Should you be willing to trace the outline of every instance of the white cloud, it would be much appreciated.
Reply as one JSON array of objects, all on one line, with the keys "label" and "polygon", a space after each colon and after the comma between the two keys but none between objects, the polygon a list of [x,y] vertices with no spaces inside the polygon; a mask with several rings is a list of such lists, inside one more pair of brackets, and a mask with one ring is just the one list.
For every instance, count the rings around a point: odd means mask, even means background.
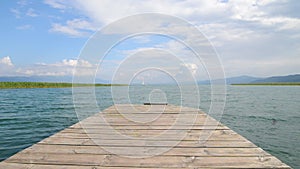
[{"label": "white cloud", "polygon": [[10,12],[14,14],[17,19],[19,19],[25,16],[33,17],[37,17],[38,15],[34,9],[32,8],[28,8],[26,7],[33,3],[31,2],[26,1],[28,0],[19,0],[21,1],[17,1],[17,5],[18,4],[15,8],[12,8],[11,7]]},{"label": "white cloud", "polygon": [[[299,45],[295,45],[299,42],[300,28],[300,20],[297,9],[292,7],[294,3],[299,3],[298,1],[278,0],[279,1],[265,0],[231,0],[227,1],[213,0],[206,0],[198,1],[194,0],[184,1],[171,0],[161,1],[156,0],[148,1],[141,1],[117,0],[113,2],[106,0],[92,0],[88,1],[82,0],[65,0],[61,1],[55,0],[46,0],[45,3],[52,4],[51,6],[58,9],[64,9],[68,6],[83,15],[86,20],[69,20],[64,23],[59,23],[53,24],[51,31],[63,33],[71,36],[78,37],[87,36],[91,31],[95,31],[98,25],[102,26],[116,20],[130,15],[148,12],[155,12],[177,16],[182,18],[196,25],[208,38],[216,48],[224,62],[224,66],[228,75],[236,75],[235,71],[239,73],[249,73],[246,68],[248,64],[259,65],[260,58],[265,58],[266,62],[270,62],[271,59],[276,60],[270,64],[265,64],[252,69],[254,75],[259,74],[259,70],[272,73],[273,68],[280,68],[279,72],[295,72],[294,68],[287,66],[280,66],[281,62],[287,64],[300,64],[297,62],[292,63],[284,61],[286,56],[294,60],[299,59]],[[154,25],[160,28],[159,18],[152,18],[149,20],[138,20],[137,23],[143,23],[144,27],[136,28],[136,25],[129,25],[124,28],[117,28],[116,31],[123,31],[127,33],[135,29],[144,30],[147,24]],[[165,43],[160,46],[169,49],[175,53],[179,53],[187,55],[185,49],[172,42]],[[191,58],[186,57],[186,63],[194,63],[194,60],[187,60]],[[186,30],[183,28],[176,28],[177,33]],[[147,43],[149,39],[143,39],[142,38],[141,43]],[[236,71],[239,68],[245,71]],[[194,35],[191,34],[186,40]],[[126,52],[135,52],[133,51],[123,51]]]},{"label": "white cloud", "polygon": [[91,75],[95,70],[95,65],[92,64],[87,61],[83,60],[67,59],[65,59],[60,62],[47,64],[45,63],[39,63],[32,65],[14,66],[9,56],[0,59],[0,76],[71,76],[73,75],[75,66],[77,66],[77,67],[80,71],[77,72],[77,75]]},{"label": "white cloud", "polygon": [[51,27],[50,32],[56,32],[66,34],[70,36],[78,37],[82,37],[83,35],[83,33],[71,27],[60,25],[62,24],[52,24],[52,29]]},{"label": "white cloud", "polygon": [[15,66],[14,65],[12,62],[10,57],[9,56],[5,56],[7,57],[0,58],[0,76],[10,76],[15,74],[14,69]]},{"label": "white cloud", "polygon": [[68,7],[64,4],[64,1],[58,0],[44,0],[44,3],[51,6],[51,7],[59,9],[64,9]]},{"label": "white cloud", "polygon": [[21,17],[21,12],[17,9],[13,9],[15,8],[9,10],[14,14],[17,19]]},{"label": "white cloud", "polygon": [[0,65],[13,66],[13,64],[9,56],[5,56],[7,57],[3,57],[1,60],[0,58]]},{"label": "white cloud", "polygon": [[274,17],[272,18],[267,18],[262,20],[263,23],[267,25],[272,25],[276,24],[279,25],[278,28],[280,30],[299,30],[300,26],[300,19],[298,18],[281,17]]},{"label": "white cloud", "polygon": [[[223,44],[222,40],[246,40],[258,37],[265,34],[265,30],[272,32],[283,30],[299,30],[300,24],[300,19],[289,16],[284,16],[271,10],[273,6],[283,6],[289,2],[286,0],[273,1],[265,0],[246,0],[242,1],[238,0],[222,1],[218,0],[188,1],[178,1],[174,0],[160,1],[153,0],[153,1],[134,2],[127,0],[117,0],[112,3],[108,0],[92,0],[88,1],[82,0],[76,0],[72,1],[68,0],[61,1],[53,0],[47,0],[45,2],[55,8],[62,8],[68,5],[88,17],[91,22],[85,23],[80,28],[76,28],[69,23],[72,21],[66,21],[66,24],[53,24],[52,31],[64,33],[73,36],[78,36],[80,37],[88,35],[87,31],[91,27],[95,28],[100,25],[104,25],[116,20],[130,15],[148,12],[154,12],[163,13],[180,17],[198,26],[201,31],[209,37],[217,37],[214,42],[219,45]],[[158,18],[152,18],[153,21],[145,20],[136,21],[145,23],[144,25],[150,24],[152,25],[158,23]],[[127,27],[131,32],[135,27],[135,25],[127,26]],[[126,31],[125,27],[122,31]],[[94,31],[95,29],[90,29]]]},{"label": "white cloud", "polygon": [[36,11],[32,8],[29,8],[26,13],[27,16],[33,17],[37,17],[38,15],[38,14],[34,12]]},{"label": "white cloud", "polygon": [[64,25],[57,23],[52,24],[52,29],[51,27],[50,32],[55,32],[65,34],[74,37],[80,37],[87,36],[91,34],[91,32],[96,30],[95,26],[94,26],[89,22],[85,20],[81,19],[74,19],[72,20],[68,20],[65,25]]},{"label": "white cloud", "polygon": [[134,43],[138,43],[143,44],[151,41],[150,38],[150,36],[135,36],[131,38],[136,42]]},{"label": "white cloud", "polygon": [[198,66],[196,64],[192,63],[186,63],[182,65],[186,67],[189,69],[193,76],[195,76],[197,72],[198,68]]},{"label": "white cloud", "polygon": [[299,30],[300,24],[300,18],[297,18],[288,16],[284,16],[278,12],[276,15],[276,11],[271,11],[266,10],[274,6],[274,10],[278,10],[279,9],[275,7],[279,5],[283,6],[289,3],[293,3],[286,0],[271,1],[269,0],[260,0],[256,1],[248,0],[242,1],[236,0],[232,0],[228,2],[229,6],[230,4],[231,16],[232,19],[250,23],[253,22],[263,26],[268,26],[270,30],[271,29],[278,30]]},{"label": "white cloud", "polygon": [[[239,76],[242,74],[239,72],[243,72],[243,74],[256,76],[265,77],[272,75],[284,75],[300,73],[299,68],[300,63],[300,59],[296,60],[292,58],[282,58],[274,60],[270,60],[261,58],[259,61],[248,59],[246,62],[244,59],[240,59],[230,60],[225,61],[225,70],[226,68],[228,74],[232,76]],[[287,64],[288,66],[290,68],[287,68]]]},{"label": "white cloud", "polygon": [[[68,4],[73,7],[85,13],[87,16],[95,21],[106,24],[126,16],[148,12],[157,12],[182,17],[192,22],[208,22],[206,21],[196,19],[209,18],[211,22],[218,20],[231,19],[243,20],[248,21],[255,20],[254,18],[262,19],[270,17],[276,17],[265,12],[265,8],[274,5],[287,3],[286,0],[273,1],[259,0],[246,0],[242,1],[238,0],[231,0],[227,2],[223,2],[218,0],[186,1],[169,0],[165,1],[154,0],[150,1],[140,1],[134,2],[127,0],[117,0],[112,3],[108,0],[92,0],[88,1],[82,0],[68,1],[46,0],[45,3],[50,4],[56,4],[51,7],[58,8],[62,8]],[[60,2],[58,6],[58,2]]]},{"label": "white cloud", "polygon": [[24,72],[27,75],[49,76],[72,76],[75,70],[75,66],[76,66],[78,70],[77,75],[90,75],[92,74],[94,69],[95,69],[95,65],[92,64],[87,61],[83,60],[67,59],[65,59],[60,62],[55,63],[51,64],[41,63],[35,64],[34,66],[30,66],[24,69],[20,69],[19,73],[20,72]]},{"label": "white cloud", "polygon": [[25,24],[27,25],[23,25],[16,27],[16,29],[21,30],[26,30],[34,28],[31,26],[33,25]]},{"label": "white cloud", "polygon": [[75,67],[73,66],[84,67],[93,67],[93,65],[87,61],[83,60],[77,60],[71,59],[67,60],[69,59],[64,59],[63,61],[55,64],[53,65],[60,66],[70,66]]},{"label": "white cloud", "polygon": [[[173,79],[173,78],[180,82],[192,81],[191,74],[187,68],[182,60],[174,56],[166,50],[158,49],[148,49],[146,48],[142,50],[139,50],[135,53],[124,58],[120,64],[115,66],[113,72],[116,74],[111,74],[111,78],[113,75],[115,83],[128,83],[135,78],[139,77],[147,81],[152,79],[154,83],[155,82],[162,82],[165,80],[169,81]],[[195,67],[189,64],[194,69]]]},{"label": "white cloud", "polygon": [[194,17],[196,15],[208,15],[216,13],[220,15],[226,11],[226,3],[222,3],[216,0],[210,1],[212,0],[196,1],[178,1],[174,0],[162,1],[157,0],[147,1],[137,1],[133,2],[128,0],[117,0],[112,3],[108,0],[96,1],[98,0],[91,0],[87,2],[83,0],[77,0],[72,3],[76,8],[76,6],[81,8],[81,11],[85,12],[88,16],[97,21],[106,24],[121,18],[127,16],[140,13],[156,12],[168,14],[182,17],[186,18],[190,17]]},{"label": "white cloud", "polygon": [[29,4],[28,3],[27,0],[20,0],[16,3],[21,6],[25,6]]}]

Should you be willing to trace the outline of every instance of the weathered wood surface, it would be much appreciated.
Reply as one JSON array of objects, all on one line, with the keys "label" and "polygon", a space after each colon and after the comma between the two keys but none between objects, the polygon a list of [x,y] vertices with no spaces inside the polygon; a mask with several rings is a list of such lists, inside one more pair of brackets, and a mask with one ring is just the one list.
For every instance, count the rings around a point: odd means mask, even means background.
[{"label": "weathered wood surface", "polygon": [[[255,145],[243,137],[199,110],[188,108],[184,108],[171,105],[136,105],[132,107],[128,105],[119,105],[119,107],[113,106],[101,112],[67,128],[14,155],[6,160],[0,163],[0,169],[56,169],[60,168],[65,169],[124,169],[139,168],[143,169],[156,168],[164,169],[179,168],[287,168],[291,168],[279,160]],[[144,153],[159,152],[163,152],[157,156],[139,158],[142,149]],[[128,137],[117,137],[110,131],[112,129],[122,135]],[[184,123],[173,126],[178,117],[182,119]],[[182,140],[178,140],[177,134],[181,134],[182,132],[186,133]],[[107,150],[120,151],[119,154],[114,154]],[[103,116],[105,122],[96,120]],[[193,124],[190,120],[191,117],[196,117]],[[143,138],[152,138],[144,142]],[[135,121],[131,121],[130,117],[134,117]],[[166,137],[156,137],[166,134]],[[107,123],[111,128],[107,129]],[[163,133],[167,130],[170,133]],[[146,122],[139,123],[140,120]],[[161,114],[162,107],[164,111]],[[121,151],[124,149],[130,151]],[[169,147],[168,151],[164,150]],[[179,113],[183,113],[182,117]]]}]

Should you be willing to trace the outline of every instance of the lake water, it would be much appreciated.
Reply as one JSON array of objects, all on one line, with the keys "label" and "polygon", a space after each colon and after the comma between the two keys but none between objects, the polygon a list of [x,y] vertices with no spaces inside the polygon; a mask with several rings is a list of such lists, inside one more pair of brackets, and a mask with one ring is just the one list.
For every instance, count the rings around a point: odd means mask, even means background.
[{"label": "lake water", "polygon": [[[257,145],[289,165],[295,168],[300,168],[300,87],[296,86],[228,86],[227,91],[227,97],[225,109],[221,122],[253,142]],[[3,160],[17,152],[71,125],[79,121],[73,107],[72,88],[59,88],[55,89],[0,89],[0,160]],[[148,100],[149,93],[154,89],[158,88],[166,93],[167,101],[172,104],[180,104],[180,94],[177,86],[152,86],[150,87],[131,87],[129,91],[130,95],[130,99],[132,103],[142,103]],[[110,87],[96,87],[96,96],[100,109],[105,109],[113,104]],[[207,112],[210,105],[210,86],[200,86],[200,91],[201,101],[200,108]],[[81,103],[77,106],[87,109],[87,116],[95,112],[88,110],[88,104]],[[191,90],[190,97],[192,98],[195,91]],[[117,87],[121,91],[127,87]],[[122,103],[122,98],[114,102]],[[85,88],[82,88],[84,94]]]}]

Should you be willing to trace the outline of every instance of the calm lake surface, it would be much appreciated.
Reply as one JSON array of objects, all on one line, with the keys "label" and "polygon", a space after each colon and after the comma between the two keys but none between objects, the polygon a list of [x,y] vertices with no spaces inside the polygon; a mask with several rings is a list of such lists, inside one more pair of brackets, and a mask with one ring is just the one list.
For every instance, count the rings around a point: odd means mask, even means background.
[{"label": "calm lake surface", "polygon": [[[260,147],[294,168],[300,168],[300,86],[228,86],[226,95],[227,99],[224,113],[222,117],[221,122],[253,142]],[[58,88],[56,89],[0,89],[0,161],[5,159],[23,149],[79,121],[73,107],[72,88]],[[132,86],[129,91],[131,103],[141,103],[148,101],[149,93],[154,89],[159,89],[165,92],[169,103],[179,105],[180,101],[180,92],[176,86],[159,86],[137,87]],[[98,103],[101,110],[113,105],[110,87],[98,87],[95,89]],[[210,86],[199,86],[201,100],[200,108],[208,113],[210,104]],[[87,116],[96,113],[89,109],[88,104],[82,103],[77,106],[87,109]],[[128,87],[118,87],[118,90],[122,90]],[[189,97],[194,97],[192,89]],[[119,98],[118,103],[122,103],[122,98]],[[85,88],[81,89],[84,96]]]}]

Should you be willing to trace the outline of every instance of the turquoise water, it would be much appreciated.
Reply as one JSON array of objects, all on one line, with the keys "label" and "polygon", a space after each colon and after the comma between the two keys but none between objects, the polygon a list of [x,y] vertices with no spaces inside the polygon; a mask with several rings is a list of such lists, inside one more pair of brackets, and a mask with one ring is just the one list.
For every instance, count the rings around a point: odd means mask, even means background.
[{"label": "turquoise water", "polygon": [[[300,168],[300,87],[294,86],[228,86],[227,97],[225,109],[221,122],[247,138],[273,155],[295,168]],[[79,121],[78,120],[74,109],[71,88],[61,88],[57,89],[0,89],[0,161],[27,147]],[[148,100],[150,91],[158,88],[165,93],[169,103],[174,104],[181,104],[179,88],[175,86],[153,86],[140,88],[134,86],[129,89],[130,99],[133,103],[142,103]],[[113,104],[110,93],[111,87],[96,87],[96,93],[97,99],[100,109],[104,109]],[[201,103],[200,108],[207,112],[210,105],[210,97],[209,86],[200,86]],[[93,113],[87,104],[83,103],[77,106],[87,109],[87,116]],[[190,97],[194,97],[194,90],[191,90]],[[122,98],[120,98],[115,102],[122,103]],[[127,87],[119,87],[120,91]],[[82,88],[83,94],[86,89]]]}]

